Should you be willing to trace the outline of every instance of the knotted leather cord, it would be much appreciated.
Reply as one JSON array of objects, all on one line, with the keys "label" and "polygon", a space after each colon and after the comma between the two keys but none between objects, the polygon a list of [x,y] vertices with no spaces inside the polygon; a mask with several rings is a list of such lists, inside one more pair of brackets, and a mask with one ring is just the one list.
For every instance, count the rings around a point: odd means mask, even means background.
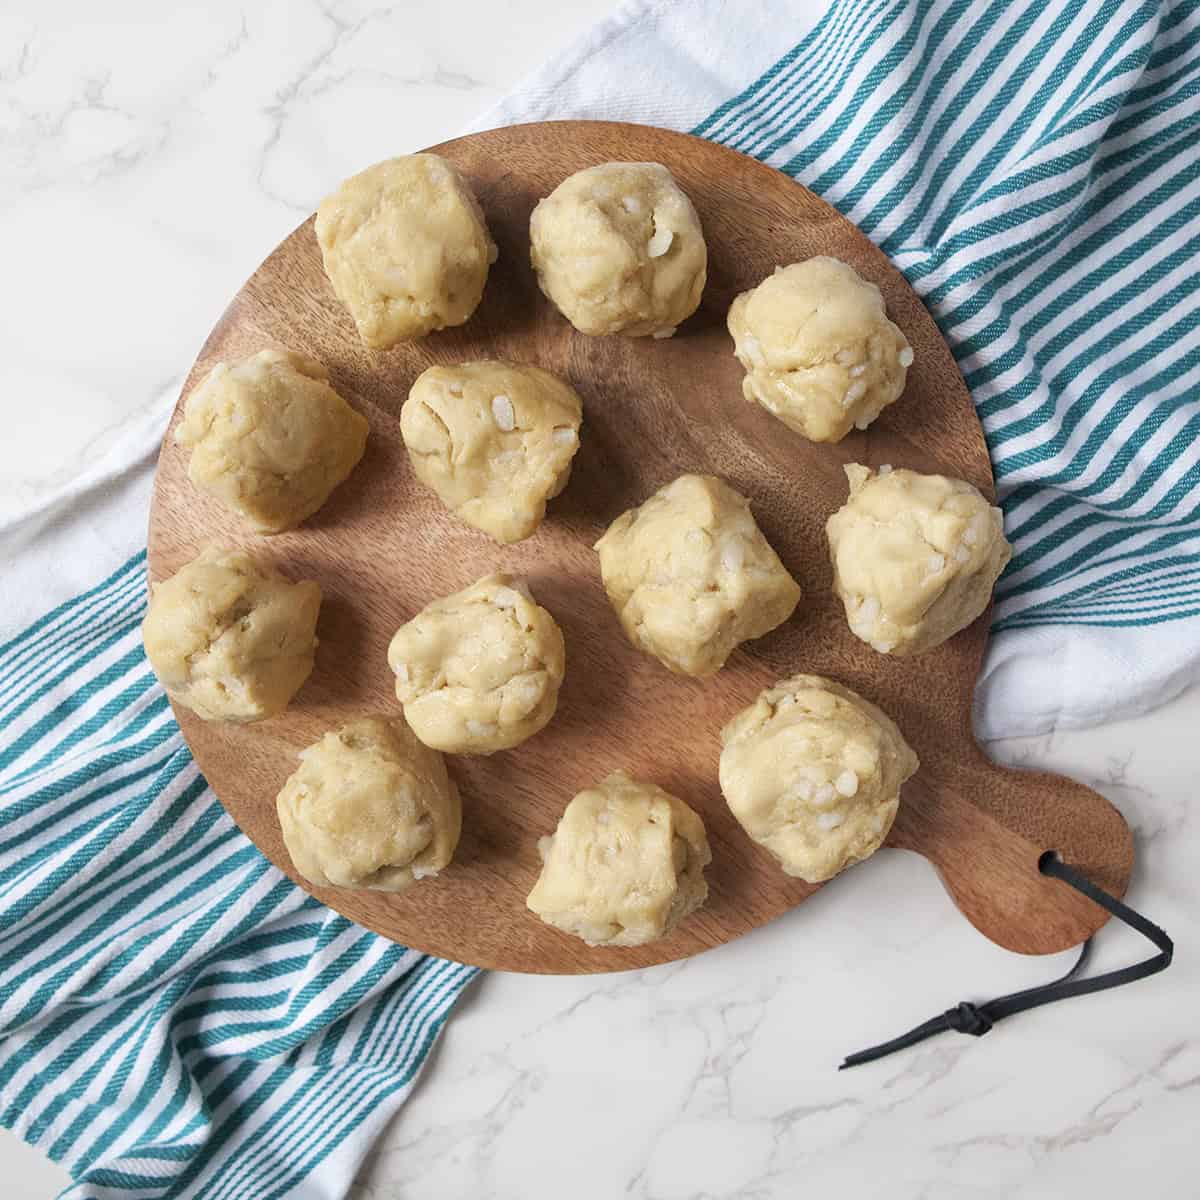
[{"label": "knotted leather cord", "polygon": [[1084,942],[1079,957],[1067,973],[1055,981],[1013,993],[978,1005],[965,1001],[890,1041],[846,1057],[839,1070],[874,1061],[940,1033],[952,1031],[979,1037],[986,1033],[1000,1020],[1027,1010],[1074,997],[1121,986],[1165,970],[1173,959],[1173,941],[1163,930],[1119,900],[1105,892],[1060,859],[1050,851],[1039,860],[1039,871],[1068,884],[1152,942],[1160,952],[1138,963],[1089,978],[1076,978],[1090,955],[1091,938]]}]

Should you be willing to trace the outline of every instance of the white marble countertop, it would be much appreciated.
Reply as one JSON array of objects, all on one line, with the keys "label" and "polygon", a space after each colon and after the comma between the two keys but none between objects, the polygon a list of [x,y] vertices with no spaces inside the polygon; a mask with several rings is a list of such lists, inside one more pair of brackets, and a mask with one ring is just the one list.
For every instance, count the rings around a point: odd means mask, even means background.
[{"label": "white marble countertop", "polygon": [[[643,1198],[841,1196],[933,1200],[1088,1197],[1195,1195],[1199,1164],[1200,1044],[1193,1031],[1200,971],[1190,953],[1200,921],[1200,822],[1190,810],[1200,766],[1196,693],[1135,722],[993,746],[996,757],[1064,771],[1098,788],[1120,806],[1137,831],[1139,856],[1131,898],[1173,933],[1181,951],[1170,974],[1119,992],[1018,1017],[979,1041],[948,1035],[884,1063],[838,1074],[840,1055],[896,1033],[963,998],[980,999],[1054,976],[1066,960],[1024,960],[988,944],[959,916],[922,860],[889,850],[840,879],[802,909],[737,943],[687,962],[640,973],[581,979],[487,975],[462,1002],[422,1080],[351,1191],[352,1197]],[[103,21],[84,0],[47,5],[20,0],[0,7],[0,222],[6,234],[6,286],[0,294],[0,522],[79,473],[134,415],[174,393],[203,338],[243,278],[335,181],[372,160],[450,137],[568,39],[610,8],[610,0],[471,0],[458,4],[107,5]],[[5,1200],[42,1200],[67,1182],[64,1173],[1,1132]],[[1098,939],[1095,970],[1142,955],[1138,938],[1111,928]]]}]

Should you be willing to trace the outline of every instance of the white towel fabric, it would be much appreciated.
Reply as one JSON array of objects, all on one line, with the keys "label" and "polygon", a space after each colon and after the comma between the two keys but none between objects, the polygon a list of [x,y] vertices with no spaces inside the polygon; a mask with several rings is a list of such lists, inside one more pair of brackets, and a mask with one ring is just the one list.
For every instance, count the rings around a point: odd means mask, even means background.
[{"label": "white towel fabric", "polygon": [[[477,124],[583,117],[651,122],[716,138],[784,169],[831,201],[879,242],[922,294],[955,351],[984,421],[1016,556],[998,591],[996,631],[977,702],[980,731],[991,737],[1099,720],[1167,698],[1195,676],[1200,655],[1200,483],[1196,272],[1200,8],[1167,0],[1066,0],[1054,6],[1023,0],[640,0],[619,10]],[[256,855],[200,781],[138,649],[139,569],[153,456],[168,413],[162,408],[135,424],[89,476],[0,530],[0,709],[7,712],[0,749],[0,1120],[73,1168],[72,1196],[329,1196],[342,1193],[369,1138],[401,1099],[469,970],[396,949],[313,904]],[[143,895],[141,874],[155,862],[147,834],[170,838],[180,871]],[[114,908],[111,938],[89,918],[91,899]],[[195,838],[220,844],[198,863],[182,856]]]}]

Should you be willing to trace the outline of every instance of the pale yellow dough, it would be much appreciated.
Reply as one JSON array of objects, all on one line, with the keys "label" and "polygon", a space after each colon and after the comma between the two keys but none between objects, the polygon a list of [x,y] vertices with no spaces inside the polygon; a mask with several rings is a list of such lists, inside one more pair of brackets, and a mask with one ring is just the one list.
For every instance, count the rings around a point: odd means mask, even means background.
[{"label": "pale yellow dough", "polygon": [[218,363],[188,398],[174,436],[177,444],[192,450],[188,470],[190,480],[244,518],[257,533],[270,534],[293,528],[315,512],[361,460],[369,423],[330,386],[328,372],[320,363],[304,355],[284,350],[265,350],[233,363]]},{"label": "pale yellow dough", "polygon": [[739,643],[764,635],[790,617],[802,593],[755,523],[748,501],[723,481],[711,476],[685,475],[666,486],[639,507],[620,515],[596,544],[604,586],[630,641],[677,673],[705,677],[718,671]]},{"label": "pale yellow dough", "polygon": [[437,155],[422,153],[383,161],[348,179],[318,207],[315,229],[327,275],[336,294],[352,315],[364,345],[379,349],[467,321],[481,301],[489,267],[498,255],[477,200],[466,181],[452,164]]},{"label": "pale yellow dough", "polygon": [[834,681],[811,675],[798,675],[762,692],[754,703],[736,716],[723,730],[719,772],[721,788],[734,815],[751,838],[777,857],[786,873],[816,884],[870,855],[884,842],[897,812],[901,786],[918,769],[918,760],[894,723],[880,709]]},{"label": "pale yellow dough", "polygon": [[388,661],[396,677],[396,693],[410,726],[424,744],[448,753],[485,754],[514,747],[542,729],[552,718],[566,667],[563,636],[550,613],[535,602],[522,582],[498,573],[448,597],[433,602],[397,631],[389,646]]},{"label": "pale yellow dough", "polygon": [[482,361],[430,367],[418,377],[401,412],[401,432],[416,474],[459,518],[504,544],[530,537],[544,517],[547,501],[560,493],[568,481],[572,460],[579,446],[582,406],[579,396],[566,382],[540,368],[497,361]]},{"label": "pale yellow dough", "polygon": [[247,723],[280,714],[313,669],[316,644],[315,629],[321,598],[320,587],[312,581],[292,583],[271,568],[259,565],[248,552],[210,546],[169,578],[153,586],[142,631],[148,661],[169,695],[205,719]]},{"label": "pale yellow dough", "polygon": [[707,251],[696,210],[666,167],[656,163],[609,162],[582,170],[567,178],[535,208],[530,221],[531,257],[542,290],[576,328],[584,334],[668,337],[698,307],[706,279]]},{"label": "pale yellow dough", "polygon": [[592,945],[639,946],[662,937],[705,902],[708,889],[702,873],[712,857],[702,820],[686,803],[653,784],[636,781],[618,770],[597,785],[576,795],[568,805],[553,835],[538,842],[544,866],[526,905],[545,922]]},{"label": "pale yellow dough", "polygon": [[736,297],[727,318],[737,357],[747,372],[742,384],[745,397],[762,405],[792,429],[814,442],[838,442],[853,428],[864,429],[903,392],[913,353],[902,331],[886,315],[879,287],[861,278],[850,266],[833,257],[819,256],[778,269],[755,288]]},{"label": "pale yellow dough", "polygon": [[435,875],[450,863],[461,832],[461,801],[440,754],[422,745],[402,721],[372,717],[352,721],[301,752],[300,764],[278,795],[277,806],[284,841],[296,869],[314,885],[401,892],[422,878]]},{"label": "pale yellow dough", "polygon": [[834,592],[842,599],[851,631],[882,654],[914,655],[935,647],[972,623],[987,607],[996,581],[1011,557],[1011,548],[1004,535],[1002,511],[990,505],[976,488],[961,480],[880,466],[878,474],[857,463],[845,467],[850,487],[849,499],[826,523],[834,574]]}]

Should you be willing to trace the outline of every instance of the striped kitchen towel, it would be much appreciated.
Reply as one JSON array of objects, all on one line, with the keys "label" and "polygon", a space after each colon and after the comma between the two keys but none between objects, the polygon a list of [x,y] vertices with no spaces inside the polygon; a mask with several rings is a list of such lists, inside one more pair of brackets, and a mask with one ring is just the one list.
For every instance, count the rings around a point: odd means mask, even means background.
[{"label": "striped kitchen towel", "polygon": [[1043,732],[1055,726],[1090,723],[1167,700],[1200,674],[1200,6],[1195,0],[851,0],[636,0],[480,120],[476,127],[568,117],[632,120],[663,125],[719,141],[784,170],[835,205],[883,248],[922,296],[956,355],[983,422],[1014,557],[996,592],[995,635],[977,697],[976,724],[985,736]]},{"label": "striped kitchen towel", "polygon": [[[371,1141],[408,1094],[427,1052],[474,969],[416,953],[365,931],[317,903],[270,864],[234,825],[200,775],[144,656],[139,628],[146,604],[144,531],[152,466],[167,414],[160,410],[133,428],[105,462],[42,510],[0,531],[0,612],[13,636],[0,633],[0,1122],[69,1168],[76,1182],[63,1195],[74,1200],[136,1196],[324,1200],[343,1195]],[[121,563],[99,582],[93,573],[102,558]]]}]

